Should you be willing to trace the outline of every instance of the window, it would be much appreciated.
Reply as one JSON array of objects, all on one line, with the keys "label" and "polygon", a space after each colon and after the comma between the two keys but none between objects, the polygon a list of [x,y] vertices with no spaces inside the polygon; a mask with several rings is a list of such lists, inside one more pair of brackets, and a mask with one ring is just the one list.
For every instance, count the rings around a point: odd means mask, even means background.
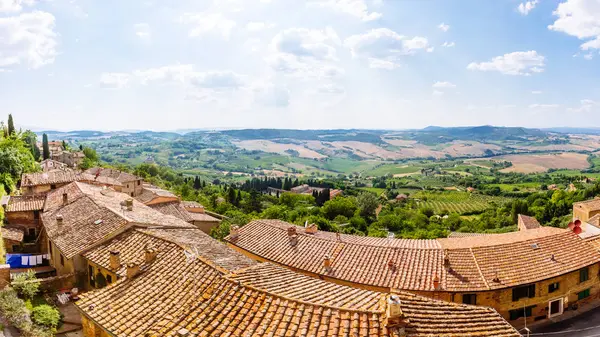
[{"label": "window", "polygon": [[112,277],[111,275],[107,275],[106,278],[106,282],[107,284],[111,284],[112,282]]},{"label": "window", "polygon": [[477,295],[475,294],[463,294],[462,303],[465,304],[469,304],[476,305],[476,299]]},{"label": "window", "polygon": [[32,237],[36,237],[36,229],[34,228],[29,228],[28,231],[28,235]]},{"label": "window", "polygon": [[140,185],[141,183],[141,182],[139,179],[137,182],[138,187]]},{"label": "window", "polygon": [[564,309],[563,306],[563,299],[561,298],[549,302],[549,304],[548,309],[549,307],[548,316],[549,318],[560,315],[562,314]]},{"label": "window", "polygon": [[548,293],[552,293],[558,290],[559,290],[559,283],[557,282],[553,283],[548,285]]},{"label": "window", "polygon": [[89,265],[88,267],[89,281],[90,284],[93,288],[95,286],[94,277],[94,271],[93,266]]},{"label": "window", "polygon": [[53,184],[50,186],[51,190],[52,190],[56,189],[56,185]]},{"label": "window", "polygon": [[578,300],[581,300],[586,298],[590,296],[590,290],[589,288],[587,289],[582,291],[578,293]]},{"label": "window", "polygon": [[535,297],[535,284],[531,284],[531,285],[513,288],[512,293],[512,299],[513,301],[517,301],[521,299],[522,298],[531,298]]},{"label": "window", "polygon": [[62,254],[60,254],[60,260],[61,266],[64,266],[64,258]]},{"label": "window", "polygon": [[34,211],[34,219],[37,219],[35,220],[39,219],[39,211]]},{"label": "window", "polygon": [[531,317],[532,315],[532,310],[535,306],[536,305],[532,306],[529,306],[529,307],[511,310],[509,311],[510,319],[511,320],[515,320],[522,317]]},{"label": "window", "polygon": [[580,270],[580,283],[584,282],[588,280],[589,280],[589,270],[587,267]]}]

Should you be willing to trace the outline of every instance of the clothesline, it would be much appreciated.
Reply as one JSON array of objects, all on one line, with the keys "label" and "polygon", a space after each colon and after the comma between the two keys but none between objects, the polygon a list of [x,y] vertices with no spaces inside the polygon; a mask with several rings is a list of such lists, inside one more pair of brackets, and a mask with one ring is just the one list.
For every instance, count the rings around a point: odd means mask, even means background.
[{"label": "clothesline", "polygon": [[21,256],[21,265],[26,266],[33,266],[42,265],[43,263],[43,259],[47,259],[49,258],[48,254],[44,254],[40,255],[35,255]]}]

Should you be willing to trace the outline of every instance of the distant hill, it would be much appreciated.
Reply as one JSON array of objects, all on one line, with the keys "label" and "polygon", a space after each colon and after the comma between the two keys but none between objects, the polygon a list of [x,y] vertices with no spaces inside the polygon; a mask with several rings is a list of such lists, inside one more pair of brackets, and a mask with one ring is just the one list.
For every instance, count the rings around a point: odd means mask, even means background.
[{"label": "distant hill", "polygon": [[549,136],[549,132],[537,129],[531,129],[520,127],[498,127],[486,125],[487,126],[461,127],[453,127],[449,128],[435,127],[430,127],[420,130],[411,133],[411,138],[425,144],[433,144],[457,140],[492,141],[524,140],[530,137],[545,137]]}]

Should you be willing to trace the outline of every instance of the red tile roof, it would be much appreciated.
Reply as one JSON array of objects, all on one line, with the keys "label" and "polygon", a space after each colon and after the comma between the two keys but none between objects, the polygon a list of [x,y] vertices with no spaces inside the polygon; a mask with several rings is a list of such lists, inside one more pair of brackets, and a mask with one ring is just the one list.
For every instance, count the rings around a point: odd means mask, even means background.
[{"label": "red tile roof", "polygon": [[519,230],[527,230],[542,227],[536,218],[520,214],[518,216],[518,220]]},{"label": "red tile roof", "polygon": [[[303,228],[279,221],[256,220],[240,228],[238,237],[234,239],[230,236],[226,238],[229,243],[264,259],[299,270],[348,282],[386,288],[420,291],[434,291],[433,279],[437,276],[440,281],[440,291],[474,291],[496,289],[534,282],[571,272],[600,261],[600,254],[572,232],[557,228],[545,227],[519,232],[472,237],[431,240],[405,240],[366,238],[341,235],[339,241],[334,240],[335,234],[320,231],[316,234],[305,234]],[[293,245],[286,230],[291,227],[297,231],[297,244]],[[324,256],[330,257],[331,269],[324,268]]]},{"label": "red tile roof", "polygon": [[37,196],[10,196],[6,210],[6,212],[17,212],[38,211],[43,209],[45,200],[45,197]]},{"label": "red tile roof", "polygon": [[201,213],[188,212],[183,206],[180,202],[171,202],[167,203],[162,203],[150,205],[148,206],[164,214],[171,215],[188,222],[196,221],[215,222],[220,222],[220,220],[211,216],[207,214]]},{"label": "red tile roof", "polygon": [[22,242],[24,237],[24,233],[23,230],[15,228],[7,227],[2,227],[0,224],[0,238],[7,240],[15,241],[18,242]]}]

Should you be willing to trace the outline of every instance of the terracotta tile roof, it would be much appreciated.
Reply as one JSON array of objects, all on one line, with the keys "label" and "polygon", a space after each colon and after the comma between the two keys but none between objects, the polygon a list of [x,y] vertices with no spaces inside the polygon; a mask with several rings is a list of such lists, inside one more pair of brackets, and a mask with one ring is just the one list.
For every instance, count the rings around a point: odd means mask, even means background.
[{"label": "terracotta tile roof", "polygon": [[600,250],[600,236],[594,236],[592,237],[590,237],[583,240],[599,252]]},{"label": "terracotta tile roof", "polygon": [[520,214],[518,215],[518,219],[519,229],[522,230],[527,230],[542,227],[536,218]]},{"label": "terracotta tile roof", "polygon": [[96,168],[91,168],[83,172],[95,176],[98,174],[98,176],[107,177],[118,180],[122,183],[124,183],[142,179],[142,178],[129,173],[120,171],[115,169],[95,167]]},{"label": "terracotta tile roof", "polygon": [[8,202],[7,209],[6,207],[6,212],[19,212],[36,211],[43,210],[45,199],[45,197],[37,196],[10,196]]},{"label": "terracotta tile roof", "polygon": [[596,227],[599,227],[600,229],[600,214],[597,214],[588,219],[587,223]]},{"label": "terracotta tile roof", "polygon": [[188,212],[183,206],[180,202],[170,202],[168,203],[163,203],[148,205],[152,208],[164,214],[171,215],[188,222],[195,221],[216,222],[220,222],[220,220],[211,216],[207,214],[201,213]]},{"label": "terracotta tile roof", "polygon": [[0,236],[2,239],[15,241],[19,242],[23,242],[24,234],[23,230],[15,228],[8,227],[4,227],[0,226],[1,231]]},{"label": "terracotta tile roof", "polygon": [[[346,235],[340,235],[341,241],[336,241],[336,234],[320,231],[315,234],[305,234],[303,228],[277,220],[256,220],[242,227],[236,240],[226,239],[232,244],[270,261],[313,273],[355,283],[391,288],[410,290],[434,290],[433,280],[435,276],[442,277],[443,269],[443,250],[435,240],[417,240],[372,238]],[[293,225],[298,234],[298,244],[291,246],[287,231]],[[322,263],[326,255],[332,258],[331,269],[327,270]],[[389,262],[394,264],[395,268],[390,268]]]},{"label": "terracotta tile roof", "polygon": [[484,236],[495,235],[497,234],[485,233],[473,233],[455,232],[451,232],[448,236],[448,238],[460,238],[467,237]]},{"label": "terracotta tile roof", "polygon": [[600,210],[600,198],[594,198],[594,199],[578,202],[577,202],[573,204],[573,208],[583,208],[589,210]]},{"label": "terracotta tile roof", "polygon": [[163,198],[167,198],[176,200],[180,200],[176,195],[168,191],[149,184],[144,184],[142,187],[142,192],[135,198],[139,201],[145,204],[147,204],[151,202],[155,199],[162,197]]},{"label": "terracotta tile roof", "polygon": [[86,173],[81,173],[79,178],[78,181],[94,184],[108,185],[113,186],[122,186],[122,183],[118,180],[108,176],[101,176],[95,177],[97,176]]},{"label": "terracotta tile roof", "polygon": [[[76,305],[84,314],[115,336],[177,336],[179,331],[186,329],[190,336],[299,336],[399,336],[397,328],[386,328],[385,294],[338,285],[315,279],[267,263],[243,269],[231,274],[223,274],[205,262],[203,250],[198,259],[188,261],[182,249],[166,249],[161,251],[153,263],[143,266],[141,274],[132,279],[122,278],[105,288],[83,294]],[[402,311],[408,321],[406,328],[408,337],[445,336],[520,336],[494,309],[443,302],[405,293],[399,293]]]},{"label": "terracotta tile roof", "polygon": [[[225,238],[231,244],[267,260],[296,269],[349,282],[385,288],[419,291],[434,291],[434,277],[439,276],[441,291],[475,291],[501,288],[534,282],[577,270],[600,261],[600,254],[573,233],[562,229],[545,227],[519,232],[462,238],[438,239],[435,245],[419,243],[410,244],[401,239],[402,244],[394,244],[394,239],[380,239],[381,246],[374,245],[374,241],[365,241],[370,244],[361,244],[363,237],[357,237],[353,240],[342,234],[340,242],[328,239],[334,233],[305,234],[302,228],[297,227],[297,245],[293,246],[286,229],[294,225],[279,222],[258,220],[241,227],[237,239]],[[325,255],[331,258],[331,269],[326,269],[323,263]]]},{"label": "terracotta tile roof", "polygon": [[79,179],[79,173],[75,171],[68,169],[58,169],[44,172],[28,173],[23,174],[21,180],[21,186],[25,187],[29,187],[33,186],[54,184],[65,183],[76,181]]},{"label": "terracotta tile roof", "polygon": [[204,208],[204,206],[199,203],[195,201],[181,201],[182,205],[186,208]]},{"label": "terracotta tile roof", "polygon": [[[162,214],[136,201],[133,201],[133,211],[128,211],[121,205],[129,196],[96,186],[78,182],[74,182],[52,192],[48,195],[44,213],[42,217],[49,238],[61,251],[66,257],[70,258],[101,242],[133,225],[178,228],[195,228],[194,226],[174,217]],[[57,215],[63,215],[63,224],[59,226],[56,221]],[[64,206],[62,198],[63,193],[67,193],[68,203]]]}]

